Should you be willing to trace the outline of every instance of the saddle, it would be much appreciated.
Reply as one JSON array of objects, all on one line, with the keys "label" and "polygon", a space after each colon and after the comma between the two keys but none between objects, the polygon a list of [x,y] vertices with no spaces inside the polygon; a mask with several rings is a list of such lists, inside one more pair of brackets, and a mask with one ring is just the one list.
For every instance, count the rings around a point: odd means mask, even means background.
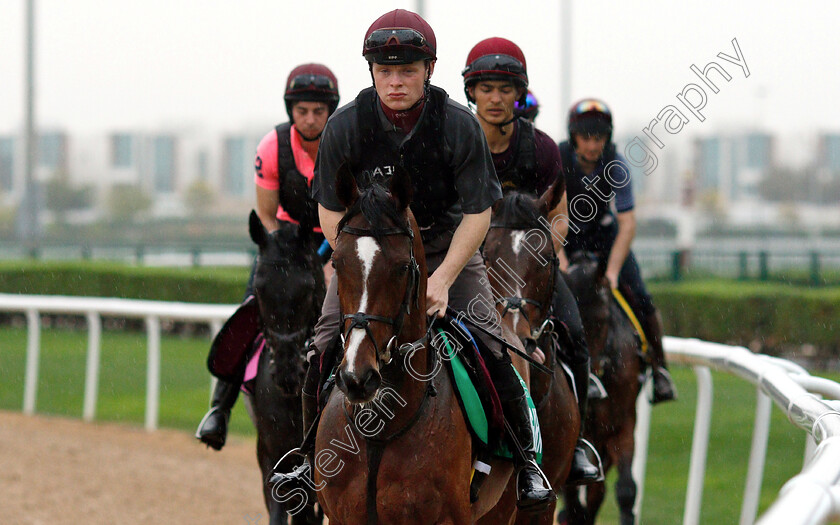
[{"label": "saddle", "polygon": [[244,374],[248,356],[253,352],[253,344],[260,330],[258,302],[254,296],[249,296],[225,323],[212,342],[207,361],[208,370],[219,379],[233,383],[241,381]]}]

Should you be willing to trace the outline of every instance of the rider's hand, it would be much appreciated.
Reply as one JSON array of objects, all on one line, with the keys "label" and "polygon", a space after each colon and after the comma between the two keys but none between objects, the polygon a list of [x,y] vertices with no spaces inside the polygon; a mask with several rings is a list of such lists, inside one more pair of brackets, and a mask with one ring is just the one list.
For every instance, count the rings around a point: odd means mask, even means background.
[{"label": "rider's hand", "polygon": [[441,318],[445,315],[448,302],[449,285],[436,272],[429,277],[427,283],[426,297],[427,303],[427,315],[431,316],[437,312],[437,317]]},{"label": "rider's hand", "polygon": [[608,272],[605,275],[610,285],[611,289],[613,289],[613,290],[618,288],[618,273]]}]

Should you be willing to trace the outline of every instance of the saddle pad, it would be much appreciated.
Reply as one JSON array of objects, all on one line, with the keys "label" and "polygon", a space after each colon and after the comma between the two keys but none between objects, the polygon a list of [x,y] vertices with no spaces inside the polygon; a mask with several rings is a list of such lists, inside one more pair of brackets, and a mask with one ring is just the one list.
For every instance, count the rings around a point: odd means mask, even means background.
[{"label": "saddle pad", "polygon": [[[457,353],[457,359],[454,358],[456,354],[444,331],[438,327],[437,331],[444,343],[444,347],[447,354],[443,360],[449,364],[454,386],[468,425],[474,437],[480,441],[485,448],[489,446],[489,433],[488,416],[485,411],[477,390],[462,360],[466,358],[461,351]],[[543,448],[539,423],[536,409],[527,387],[519,374],[514,367],[518,378],[526,394],[534,439],[534,446],[537,462],[541,464]],[[501,440],[492,452],[495,456],[509,459],[513,457],[506,440]]]},{"label": "saddle pad", "polygon": [[254,343],[256,350],[246,366],[243,382],[247,382],[255,378],[257,374],[260,355],[265,346],[265,340],[261,332],[257,337]]}]

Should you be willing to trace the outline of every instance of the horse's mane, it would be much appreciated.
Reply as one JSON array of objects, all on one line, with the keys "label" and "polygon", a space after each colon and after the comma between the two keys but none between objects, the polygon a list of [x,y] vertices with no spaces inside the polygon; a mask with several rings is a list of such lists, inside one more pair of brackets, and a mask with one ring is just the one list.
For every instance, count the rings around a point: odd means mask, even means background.
[{"label": "horse's mane", "polygon": [[371,235],[379,241],[386,230],[395,226],[410,231],[410,227],[402,213],[398,210],[395,203],[385,188],[378,184],[374,184],[360,192],[358,199],[348,210],[337,226],[337,230],[341,232],[351,219],[361,213],[368,222]]},{"label": "horse's mane", "polygon": [[511,191],[505,195],[494,210],[493,223],[511,226],[520,226],[530,228],[538,228],[542,227],[540,220],[540,214],[533,197],[528,194],[515,191]]}]

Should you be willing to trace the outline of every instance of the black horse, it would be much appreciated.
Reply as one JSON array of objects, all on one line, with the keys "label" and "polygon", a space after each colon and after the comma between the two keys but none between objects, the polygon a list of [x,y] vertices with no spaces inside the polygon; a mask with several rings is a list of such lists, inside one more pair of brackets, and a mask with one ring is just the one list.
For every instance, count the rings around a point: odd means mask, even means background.
[{"label": "black horse", "polygon": [[[260,247],[254,277],[254,287],[260,313],[261,330],[266,344],[259,358],[257,374],[253,381],[252,394],[246,397],[250,413],[258,433],[257,455],[263,478],[264,499],[269,511],[271,524],[287,524],[287,507],[273,498],[267,481],[273,473],[274,466],[287,452],[300,444],[303,434],[301,408],[301,392],[305,371],[306,342],[318,318],[325,293],[323,270],[317,251],[320,238],[307,226],[282,222],[279,229],[269,234],[265,229],[256,214],[252,212],[249,225],[251,239]],[[310,507],[292,516],[292,524],[322,523],[322,513]]]},{"label": "black horse", "polygon": [[[636,420],[636,400],[641,388],[641,378],[644,371],[639,339],[629,320],[613,297],[605,275],[606,261],[604,257],[589,253],[578,252],[571,255],[566,280],[578,303],[590,352],[593,371],[600,377],[609,397],[591,403],[586,426],[586,436],[596,447],[603,461],[604,473],[614,464],[619,472],[615,487],[621,525],[632,525],[635,521],[633,510],[636,494],[636,485],[631,472],[634,450],[634,432]],[[579,524],[593,524],[605,495],[605,483],[601,482],[586,487],[586,503],[581,504],[577,487],[564,489],[566,523],[562,518],[560,523]]]}]

